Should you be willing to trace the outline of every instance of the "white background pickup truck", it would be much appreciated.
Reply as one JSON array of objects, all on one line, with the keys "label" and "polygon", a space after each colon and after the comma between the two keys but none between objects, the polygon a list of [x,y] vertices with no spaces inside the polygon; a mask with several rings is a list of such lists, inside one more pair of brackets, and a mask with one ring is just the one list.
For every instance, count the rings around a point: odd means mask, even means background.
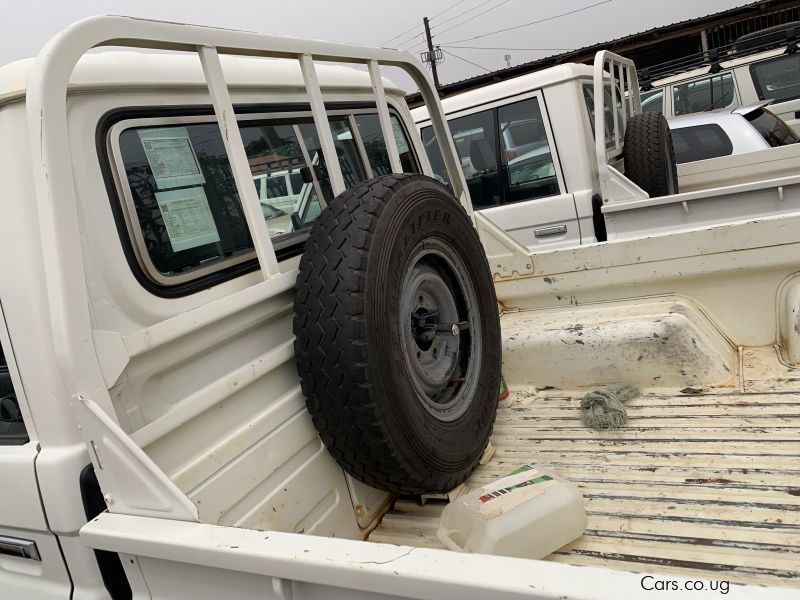
[{"label": "white background pickup truck", "polygon": [[[626,111],[623,115],[618,82],[615,88],[617,110],[611,113],[611,83],[606,83],[605,121],[595,119],[594,79],[599,68],[597,62],[594,68],[582,65],[561,65],[450,97],[442,102],[456,144],[475,208],[533,252],[646,235],[656,231],[675,231],[719,223],[725,223],[800,210],[794,194],[774,179],[793,176],[800,168],[800,145],[770,148],[747,154],[720,156],[670,167],[678,173],[678,190],[684,193],[715,189],[713,195],[672,194],[650,199],[645,181],[639,181],[639,188],[605,188],[597,161],[606,162],[619,172],[630,171],[632,163],[648,164],[639,148],[626,150],[624,142],[627,117],[639,110],[638,83],[634,83],[634,93],[627,93]],[[428,122],[425,107],[412,110],[436,174],[447,180]],[[597,150],[594,133],[595,121],[599,121],[607,144],[605,154]]]},{"label": "white background pickup truck", "polygon": [[[534,254],[494,224],[494,213],[475,211],[439,101],[421,65],[403,52],[117,17],[101,17],[79,22],[51,40],[36,61],[5,66],[0,76],[0,165],[6,185],[0,231],[0,342],[5,362],[0,437],[0,596],[11,599],[188,598],[356,599],[361,598],[651,598],[654,589],[687,593],[687,597],[792,598],[797,596],[800,427],[800,218],[774,207],[798,200],[799,178],[662,198],[637,197],[637,188],[614,168],[622,148],[600,144],[565,150],[600,182],[600,191],[572,186],[571,170],[555,170],[560,193],[572,202],[579,240],[591,240],[591,194],[602,193],[611,242]],[[433,534],[445,499],[399,498],[348,475],[327,451],[305,407],[291,318],[307,307],[295,302],[295,284],[312,213],[292,214],[295,231],[271,239],[253,179],[257,160],[274,151],[305,165],[319,208],[360,207],[351,192],[363,182],[416,181],[444,189],[415,172],[434,175],[400,90],[379,76],[382,63],[410,72],[428,105],[453,191],[482,239],[500,312],[503,371],[513,395],[498,406],[491,451],[465,484],[476,489],[527,462],[547,467],[580,485],[590,522],[584,536],[541,561],[443,551]],[[645,394],[630,406],[630,423],[619,431],[597,432],[581,426],[577,407],[587,388],[623,382],[640,385]],[[552,88],[585,132],[590,130],[583,90],[603,90],[603,64],[596,70],[564,66]],[[708,207],[723,202],[764,202],[762,216],[719,226]],[[623,239],[625,216],[641,210],[652,227],[636,239]],[[103,45],[160,49],[168,53],[85,53]],[[658,232],[675,211],[692,226]],[[366,64],[369,72],[317,65],[326,61]],[[543,110],[552,105],[547,86],[530,93]],[[630,64],[605,54],[615,69],[629,72]],[[330,317],[312,325],[325,331],[338,325]],[[319,279],[336,288],[324,269]]]}]

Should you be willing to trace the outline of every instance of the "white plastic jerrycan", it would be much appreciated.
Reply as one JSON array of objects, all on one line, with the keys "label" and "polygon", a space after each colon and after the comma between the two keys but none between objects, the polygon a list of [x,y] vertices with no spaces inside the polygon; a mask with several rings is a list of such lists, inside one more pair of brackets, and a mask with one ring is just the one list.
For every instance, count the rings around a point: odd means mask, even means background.
[{"label": "white plastic jerrycan", "polygon": [[542,558],[581,536],[587,525],[584,501],[576,486],[570,482],[527,463],[501,479],[464,495],[449,504],[443,511],[437,536],[447,548],[457,551],[538,559]]}]

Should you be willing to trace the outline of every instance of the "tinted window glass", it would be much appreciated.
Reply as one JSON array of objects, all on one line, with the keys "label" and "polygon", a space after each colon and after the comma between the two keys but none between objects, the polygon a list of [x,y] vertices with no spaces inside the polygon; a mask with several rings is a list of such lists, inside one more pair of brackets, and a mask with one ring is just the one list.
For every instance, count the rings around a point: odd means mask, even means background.
[{"label": "tinted window glass", "polygon": [[449,187],[451,187],[449,178],[444,163],[442,154],[432,126],[428,126],[421,129],[421,136],[425,150],[429,160],[435,178]]},{"label": "tinted window glass", "polygon": [[3,349],[0,347],[0,445],[22,445],[29,441],[26,429],[11,378],[8,366]]},{"label": "tinted window glass", "polygon": [[474,208],[479,208],[496,205],[500,202],[500,188],[497,157],[497,139],[493,111],[489,110],[449,121],[450,129],[468,186]]},{"label": "tinted window glass", "polygon": [[[355,141],[346,120],[342,118],[330,121],[335,146],[345,184],[348,188],[366,179],[366,173],[360,159]],[[299,128],[313,163],[325,167],[325,160],[321,149],[321,145],[313,122],[308,121],[300,124]]]},{"label": "tinted window glass", "polygon": [[[174,126],[129,128],[120,134],[119,146],[134,209],[142,235],[142,243],[154,267],[161,275],[172,276],[253,252],[253,247],[220,133],[216,123]],[[329,194],[322,181],[319,188],[312,182],[304,182],[300,170],[305,166],[325,166],[315,128],[309,117],[291,120],[248,121],[240,123],[240,129],[264,216],[277,250],[297,243],[297,237],[290,234],[308,227],[321,212],[317,189]],[[366,179],[365,172],[346,117],[332,117],[330,123],[345,182],[348,187]],[[301,144],[305,145],[312,164],[306,165]]]},{"label": "tinted window glass", "polygon": [[685,163],[713,158],[732,154],[733,149],[731,141],[719,125],[713,124],[705,124],[696,126],[674,129],[672,131],[673,142],[677,164]]},{"label": "tinted window glass", "polygon": [[[614,116],[611,107],[612,103],[610,85],[606,85],[604,90],[605,102],[605,113],[604,117],[605,125],[605,134],[607,142],[607,146],[614,144]],[[592,85],[587,84],[583,86],[584,97],[586,104],[593,135],[595,127],[594,108],[594,91]],[[617,97],[616,110],[620,135],[624,134],[625,123],[622,114],[622,106],[620,98],[619,90],[617,90],[616,99]]]},{"label": "tinted window glass", "polygon": [[641,95],[641,106],[642,112],[664,112],[664,90],[654,90]]},{"label": "tinted window glass", "polygon": [[771,147],[781,146],[795,143],[800,139],[794,131],[782,120],[766,109],[760,109],[744,115],[758,131]]},{"label": "tinted window glass", "polygon": [[759,98],[763,100],[772,99],[779,101],[783,101],[800,98],[800,54],[788,54],[751,65],[750,70]]},{"label": "tinted window glass", "polygon": [[282,175],[278,177],[273,177],[266,180],[267,183],[266,188],[266,199],[287,196],[288,194],[285,177]]},{"label": "tinted window glass", "polygon": [[502,155],[505,176],[509,194],[507,201],[518,201],[557,194],[559,190],[554,164],[538,99],[533,98],[521,102],[500,107],[498,111],[500,134],[503,151]]},{"label": "tinted window glass", "polygon": [[[384,139],[377,114],[357,114],[355,119],[374,176],[392,173]],[[391,115],[391,122],[403,172],[409,173],[418,172],[417,166],[412,153],[409,141],[396,115]]]},{"label": "tinted window glass", "polygon": [[272,238],[278,238],[303,227],[298,224],[297,213],[304,199],[317,204],[319,203],[314,185],[310,183],[296,185],[290,188],[289,180],[302,182],[301,169],[306,165],[293,123],[264,122],[243,124],[240,129],[262,207],[262,211]]},{"label": "tinted window glass", "polygon": [[714,76],[686,83],[677,84],[673,85],[673,94],[674,114],[679,115],[737,106],[737,98],[733,79],[731,73],[723,73]]},{"label": "tinted window glass", "polygon": [[194,124],[176,127],[129,129],[120,134],[119,142],[128,182],[147,252],[156,269],[164,275],[178,274],[210,261],[216,261],[250,252],[252,245],[217,124]]},{"label": "tinted window glass", "polygon": [[303,179],[301,173],[297,172],[290,174],[289,178],[291,186],[291,194],[297,194],[301,193],[304,184]]}]

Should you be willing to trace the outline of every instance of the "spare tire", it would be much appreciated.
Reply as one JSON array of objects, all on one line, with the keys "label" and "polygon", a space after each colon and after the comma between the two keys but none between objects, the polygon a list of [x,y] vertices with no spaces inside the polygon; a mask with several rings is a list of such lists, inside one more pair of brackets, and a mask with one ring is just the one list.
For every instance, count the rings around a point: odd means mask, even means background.
[{"label": "spare tire", "polygon": [[678,177],[671,132],[663,113],[647,112],[633,116],[627,121],[624,139],[623,155],[625,175],[652,197],[670,195],[678,193]]},{"label": "spare tire", "polygon": [[372,179],[337,196],[314,224],[300,263],[294,307],[294,327],[297,368],[310,415],[327,450],[347,472],[368,485],[391,492],[415,494],[449,491],[464,481],[475,468],[487,444],[495,418],[500,377],[501,348],[498,307],[491,275],[479,237],[465,211],[445,187],[427,176],[393,174]]}]

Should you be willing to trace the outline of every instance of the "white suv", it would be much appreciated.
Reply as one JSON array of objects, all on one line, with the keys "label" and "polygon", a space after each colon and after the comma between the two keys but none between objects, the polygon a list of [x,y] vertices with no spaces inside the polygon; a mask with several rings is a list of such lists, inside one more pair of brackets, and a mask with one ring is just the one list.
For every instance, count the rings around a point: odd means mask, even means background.
[{"label": "white suv", "polygon": [[[667,118],[717,109],[751,105],[764,101],[773,100],[771,110],[794,129],[800,132],[800,53],[791,52],[786,48],[779,48],[737,57],[735,48],[731,48],[732,59],[708,63],[703,66],[668,76],[656,66],[651,69],[652,81],[648,81],[647,69],[642,71],[642,111],[647,112],[662,112]],[[680,67],[676,60],[674,67]]]}]

